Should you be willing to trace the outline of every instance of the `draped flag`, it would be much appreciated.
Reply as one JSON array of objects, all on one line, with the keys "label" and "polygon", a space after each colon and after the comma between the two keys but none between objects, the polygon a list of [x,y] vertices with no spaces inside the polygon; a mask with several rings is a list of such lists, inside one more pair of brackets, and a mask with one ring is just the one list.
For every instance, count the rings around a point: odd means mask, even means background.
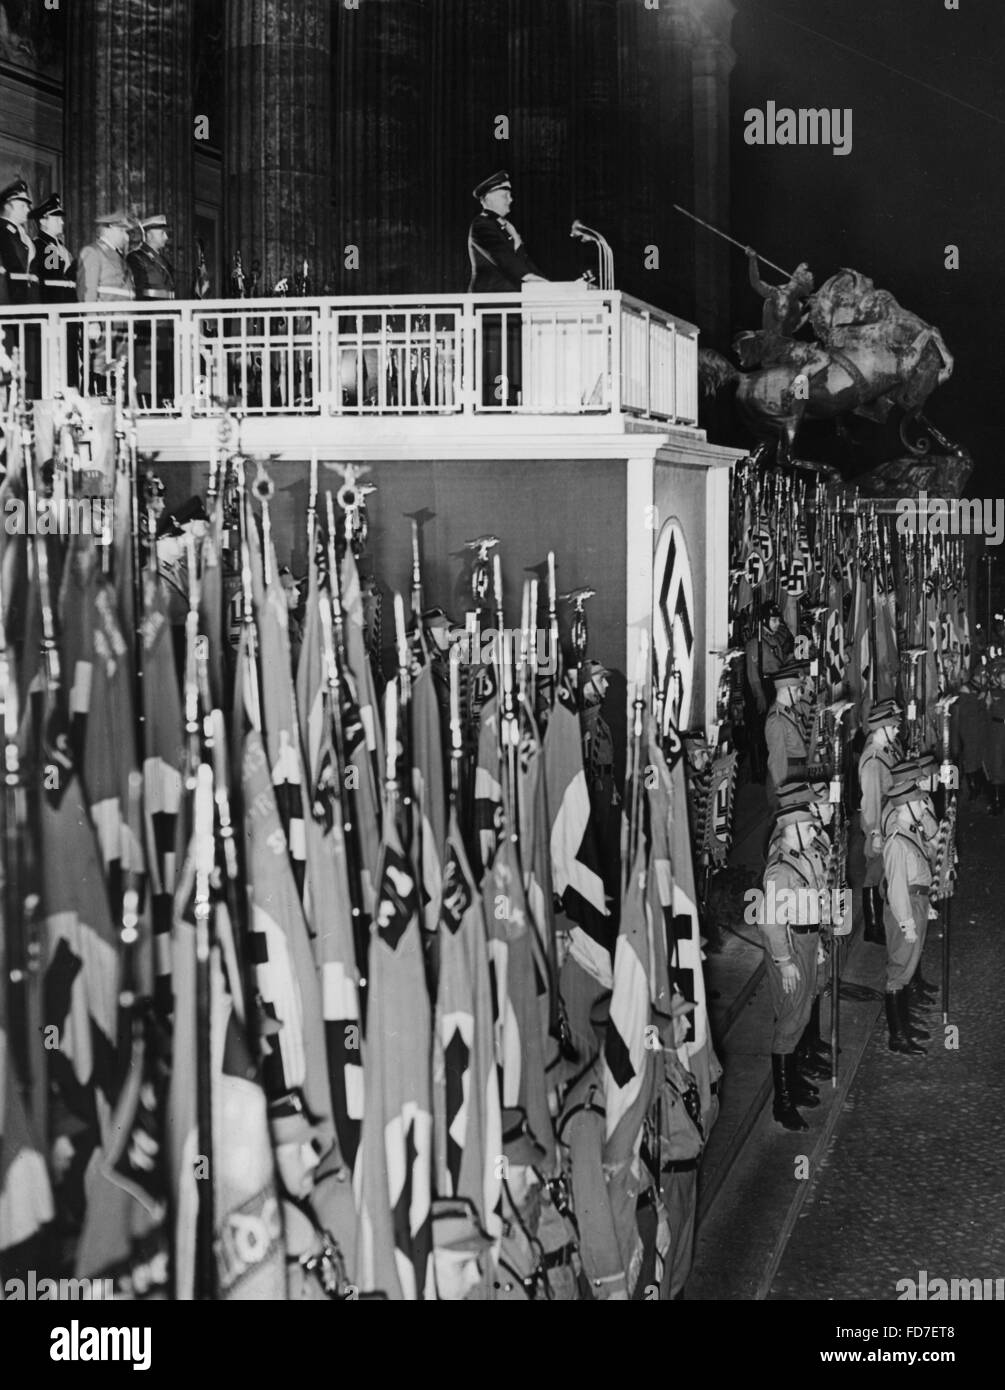
[{"label": "draped flag", "polygon": [[305,912],[312,935],[320,982],[334,1117],[341,1154],[351,1169],[357,1152],[363,1103],[363,1088],[358,973],[354,947],[352,909],[341,799],[343,788],[339,786],[330,697],[324,675],[325,650],[331,651],[332,631],[328,599],[320,593],[316,561],[312,555],[301,655],[297,673],[297,705],[306,774],[304,819],[306,851]]},{"label": "draped flag", "polygon": [[851,632],[851,651],[848,674],[852,697],[857,704],[859,724],[864,727],[867,721],[872,702],[871,684],[873,659],[870,628],[870,610],[869,597],[864,577],[859,573],[855,580]]},{"label": "draped flag", "polygon": [[489,951],[496,1004],[496,1057],[501,1073],[502,1107],[523,1110],[534,1136],[547,1155],[544,1166],[550,1167],[554,1156],[553,1129],[548,1109],[544,1049],[545,1020],[542,1016],[540,992],[547,987],[540,968],[540,952],[536,952],[516,848],[505,822],[496,857],[482,884],[489,938]]},{"label": "draped flag", "polygon": [[350,546],[341,561],[341,597],[345,615],[344,640],[347,670],[343,684],[343,726],[346,744],[343,756],[347,765],[354,769],[352,792],[353,817],[366,903],[372,905],[375,890],[381,828],[381,804],[378,789],[378,770],[384,767],[383,735],[371,666],[365,647],[362,597],[357,567]]},{"label": "draped flag", "polygon": [[497,1209],[502,1189],[497,1157],[503,1152],[500,1094],[495,1058],[491,986],[483,905],[470,870],[455,812],[451,812],[448,829],[439,924],[439,974],[435,1014],[434,1099],[436,1146],[436,1189],[441,1195],[467,1197],[474,1203],[484,1230],[497,1237],[502,1231]]},{"label": "draped flag", "polygon": [[648,1044],[650,1017],[649,950],[645,892],[646,876],[645,847],[640,835],[623,904],[613,966],[613,986],[604,1041],[603,1074],[606,1118],[603,1156],[610,1202],[622,1260],[631,1289],[641,1252],[636,1215],[643,1122],[652,1101],[654,1079],[653,1050]]},{"label": "draped flag", "polygon": [[173,900],[185,833],[182,814],[183,770],[186,755],[183,716],[176,672],[172,634],[166,612],[166,602],[159,579],[149,570],[145,576],[144,665],[143,698],[144,718],[143,809],[153,934],[153,967],[155,996],[163,1014],[170,1012],[171,936]]},{"label": "draped flag", "polygon": [[46,940],[45,1021],[58,1029],[59,1051],[49,1052],[51,1075],[63,1103],[90,1128],[96,1127],[94,1138],[106,1137],[117,1092],[117,1060],[116,1047],[120,975],[119,940],[111,915],[103,866],[78,777],[73,773],[66,778],[57,804],[48,797],[39,798],[41,858],[44,867],[41,894]]},{"label": "draped flag", "polygon": [[707,1007],[683,760],[678,758],[670,767],[651,737],[647,741],[647,762],[656,768],[657,776],[646,781],[652,839],[647,894],[654,912],[658,909],[662,919],[663,935],[652,960],[659,970],[663,944],[669,975],[670,995],[666,994],[666,983],[658,975],[654,1002],[665,1013],[674,988],[696,1005],[688,1020],[688,1031],[682,1050],[681,1062],[690,1068],[698,1084],[703,1114],[710,1108],[712,1077],[718,1074],[718,1062],[714,1056],[708,1025]]},{"label": "draped flag", "polygon": [[278,811],[267,757],[260,734],[253,729],[246,734],[242,770],[242,783],[245,814],[245,860],[251,913],[249,947],[266,1022],[263,1080],[270,1100],[301,1091],[311,1122],[316,1125],[320,1152],[328,1152],[334,1135],[320,989],[312,949]]},{"label": "draped flag", "polygon": [[24,1107],[3,1017],[4,990],[0,990],[0,1253],[25,1242],[38,1234],[55,1216],[47,1166],[41,1145],[31,1132],[29,1117]]},{"label": "draped flag", "polygon": [[60,608],[64,684],[70,715],[70,730],[106,872],[112,914],[118,919],[126,886],[144,871],[141,813],[141,778],[136,746],[133,699],[133,667],[119,621],[114,587],[100,575],[96,548],[90,535],[73,536],[66,562]]},{"label": "draped flag", "polygon": [[583,763],[579,720],[570,691],[561,686],[544,740],[544,764],[548,811],[551,819],[550,844],[554,890],[572,924],[570,932],[570,951],[583,969],[608,989],[612,981],[611,952],[611,925],[590,816],[590,802]]},{"label": "draped flag", "polygon": [[359,1158],[354,1177],[358,1211],[357,1276],[362,1289],[383,1291],[392,1300],[422,1300],[431,1253],[432,1105],[431,1064],[432,1024],[422,951],[418,889],[413,868],[402,849],[391,808],[385,807],[385,832],[368,964],[369,986],[364,1067],[366,1093]]},{"label": "draped flag", "polygon": [[275,555],[270,542],[267,581],[249,501],[247,519],[248,541],[251,552],[255,615],[259,639],[262,723],[262,729],[276,805],[287,841],[290,861],[298,891],[303,892],[306,856],[303,793],[303,777],[291,671],[287,604],[284,590],[279,581]]},{"label": "draped flag", "polygon": [[416,825],[413,849],[421,876],[422,906],[425,928],[436,931],[439,917],[446,829],[446,801],[440,713],[431,667],[427,662],[413,680],[410,707],[412,726],[412,770]]},{"label": "draped flag", "polygon": [[491,865],[495,856],[500,833],[502,813],[502,790],[500,778],[501,755],[499,725],[499,704],[497,696],[492,696],[483,705],[480,713],[477,754],[474,782],[474,828],[482,869],[487,870]]}]

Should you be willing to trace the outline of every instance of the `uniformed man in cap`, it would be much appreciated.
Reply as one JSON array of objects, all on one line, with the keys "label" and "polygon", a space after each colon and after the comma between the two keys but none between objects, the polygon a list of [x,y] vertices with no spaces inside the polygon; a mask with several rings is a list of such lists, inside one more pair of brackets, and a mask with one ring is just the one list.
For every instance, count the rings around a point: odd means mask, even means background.
[{"label": "uniformed man in cap", "polygon": [[680,1051],[687,1037],[689,1015],[696,1005],[674,989],[669,1016],[653,1008],[653,1018],[662,1045],[657,1060],[656,1088],[659,1153],[660,1192],[669,1230],[669,1249],[665,1258],[660,1293],[661,1300],[681,1300],[692,1263],[697,1191],[697,1173],[707,1134],[702,1121],[699,1090],[693,1075],[680,1059]]},{"label": "uniformed man in cap", "polygon": [[858,775],[861,792],[860,819],[865,851],[865,869],[863,888],[864,939],[875,944],[885,944],[882,916],[883,848],[882,815],[885,801],[892,784],[892,772],[901,755],[899,739],[901,711],[894,701],[888,700],[871,708],[867,723],[867,737],[859,760]]},{"label": "uniformed man in cap", "polygon": [[446,1301],[485,1299],[489,1295],[485,1285],[492,1238],[482,1229],[475,1206],[468,1198],[435,1198],[432,1203],[433,1259],[428,1270],[426,1297]]},{"label": "uniformed man in cap", "polygon": [[[32,201],[27,183],[20,177],[0,192],[0,303],[28,306],[38,304],[40,297],[37,257],[34,244],[27,231],[27,224]],[[20,349],[25,392],[29,401],[41,395],[41,330],[38,324],[19,325],[11,323],[3,334],[3,341],[8,353],[15,349]]]},{"label": "uniformed man in cap", "polygon": [[798,1131],[808,1128],[797,1107],[816,1107],[820,1100],[815,1085],[800,1073],[798,1051],[808,1025],[816,995],[822,893],[827,892],[826,867],[816,838],[816,817],[807,803],[784,810],[780,815],[781,842],[765,868],[763,897],[757,916],[764,944],[767,974],[774,1015],[771,1049],[774,1092],[773,1117],[787,1129]]},{"label": "uniformed man in cap", "polygon": [[77,264],[64,239],[65,212],[59,193],[53,193],[30,211],[40,231],[34,242],[40,282],[40,301],[47,304],[73,302],[77,300]]},{"label": "uniformed man in cap", "polygon": [[[940,765],[934,754],[925,752],[916,757],[900,761],[893,768],[891,785],[884,808],[882,823],[884,840],[892,825],[897,809],[891,798],[896,794],[915,787],[919,796],[911,804],[920,826],[920,837],[928,848],[929,858],[934,873],[936,840],[939,832],[939,820],[932,795],[938,785]],[[935,1002],[938,993],[937,988],[923,978],[920,958],[908,988],[911,1006],[920,1009]],[[929,904],[927,921],[938,920],[938,911]]]},{"label": "uniformed man in cap", "polygon": [[33,201],[27,183],[19,177],[0,192],[0,266],[6,291],[5,302],[14,305],[37,304],[40,299],[40,292],[36,248],[26,229]]},{"label": "uniformed man in cap", "polygon": [[[513,199],[511,182],[507,172],[501,169],[473,189],[473,195],[482,205],[469,227],[468,248],[471,273],[469,293],[497,293],[518,292],[524,283],[545,280],[529,256],[522,236],[508,218]],[[516,311],[506,314],[489,312],[482,316],[483,386],[482,404],[502,406],[517,404],[520,396],[521,359],[521,319]]]},{"label": "uniformed man in cap", "polygon": [[768,756],[766,788],[770,808],[775,811],[778,803],[777,790],[787,782],[804,776],[807,768],[808,748],[803,724],[797,708],[802,696],[803,683],[808,669],[807,662],[793,662],[779,667],[774,676],[776,697],[765,722],[765,740]]},{"label": "uniformed man in cap", "polygon": [[891,812],[887,817],[883,856],[887,885],[887,901],[884,914],[887,946],[887,974],[885,999],[890,1051],[918,1057],[926,1052],[922,1042],[928,1035],[912,1016],[910,986],[919,964],[924,945],[929,914],[932,877],[929,842],[925,834],[923,795],[914,778],[894,783],[888,796]]},{"label": "uniformed man in cap", "polygon": [[287,624],[292,670],[295,675],[303,640],[303,627],[297,615],[301,604],[303,579],[297,580],[288,566],[282,566],[277,574],[286,599],[287,609]]},{"label": "uniformed man in cap", "polygon": [[[169,320],[152,319],[137,325],[136,370],[137,392],[143,403],[163,404],[172,400],[174,393],[174,344],[173,325]],[[165,254],[170,234],[166,217],[161,212],[139,222],[142,238],[140,245],[130,252],[127,259],[133,278],[137,299],[145,302],[174,300],[175,294],[173,266]]]},{"label": "uniformed man in cap", "polygon": [[758,625],[745,645],[745,724],[752,779],[757,782],[764,782],[767,756],[764,741],[764,728],[766,713],[774,697],[774,674],[793,657],[794,637],[783,619],[779,604],[765,601],[761,606]]},{"label": "uniformed man in cap", "polygon": [[77,278],[77,299],[81,302],[113,303],[135,300],[135,286],[127,258],[132,220],[124,211],[118,210],[101,216],[96,220],[97,234],[94,241],[80,251]]}]

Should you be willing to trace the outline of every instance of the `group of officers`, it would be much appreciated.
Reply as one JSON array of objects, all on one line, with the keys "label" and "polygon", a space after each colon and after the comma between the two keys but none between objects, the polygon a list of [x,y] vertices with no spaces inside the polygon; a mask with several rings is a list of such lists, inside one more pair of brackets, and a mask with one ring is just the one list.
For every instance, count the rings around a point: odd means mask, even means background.
[{"label": "group of officers", "polygon": [[[814,1080],[831,1074],[832,1058],[819,1033],[819,1002],[829,954],[852,929],[847,867],[835,859],[835,814],[843,800],[843,785],[825,766],[811,763],[812,693],[809,662],[770,656],[786,647],[778,636],[777,610],[762,615],[769,638],[769,675],[761,653],[762,694],[765,702],[766,791],[773,822],[763,877],[764,909],[760,921],[774,1015],[772,1054],[775,1120],[791,1131],[808,1128],[799,1110],[820,1104]],[[891,698],[871,706],[857,763],[865,868],[862,889],[864,940],[886,947],[885,1007],[890,1051],[912,1058],[923,1056],[929,1036],[922,1011],[936,999],[936,990],[923,978],[920,967],[929,922],[939,917],[930,897],[940,869],[939,853],[952,854],[941,841],[936,801],[941,780],[940,763],[930,751],[908,758],[902,738],[905,711]]]},{"label": "group of officers", "polygon": [[[123,211],[109,212],[96,219],[95,238],[75,257],[65,242],[65,208],[57,192],[35,205],[27,182],[19,178],[0,192],[0,304],[19,305],[78,302],[107,302],[138,299],[174,299],[175,293],[174,270],[165,252],[171,235],[167,218],[159,213],[136,221]],[[135,228],[141,236],[140,244],[130,251],[130,241]],[[28,228],[33,222],[38,233],[32,238]]]}]

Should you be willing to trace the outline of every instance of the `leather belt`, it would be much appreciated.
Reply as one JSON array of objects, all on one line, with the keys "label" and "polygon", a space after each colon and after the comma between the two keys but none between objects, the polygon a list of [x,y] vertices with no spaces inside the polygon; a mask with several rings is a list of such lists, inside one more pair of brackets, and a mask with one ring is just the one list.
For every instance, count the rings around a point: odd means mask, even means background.
[{"label": "leather belt", "polygon": [[49,279],[43,282],[45,287],[53,287],[71,289],[76,289],[76,282],[64,279]]},{"label": "leather belt", "polygon": [[99,298],[102,296],[129,299],[135,298],[133,294],[130,290],[124,288],[105,286],[103,285],[98,287]]},{"label": "leather belt", "polygon": [[923,896],[930,896],[931,889],[930,885],[913,884],[909,884],[908,887],[910,893],[916,893]]},{"label": "leather belt", "polygon": [[821,924],[791,924],[787,924],[790,931],[795,934],[807,934],[813,932],[819,932]]},{"label": "leather belt", "polygon": [[700,1159],[696,1157],[691,1159],[671,1161],[663,1164],[661,1172],[665,1173],[678,1173],[694,1171],[698,1168]]},{"label": "leather belt", "polygon": [[143,290],[142,298],[167,299],[174,299],[174,291],[150,289]]},{"label": "leather belt", "polygon": [[38,283],[38,276],[32,273],[26,272],[9,272],[9,277],[13,280],[24,281],[30,283]]}]

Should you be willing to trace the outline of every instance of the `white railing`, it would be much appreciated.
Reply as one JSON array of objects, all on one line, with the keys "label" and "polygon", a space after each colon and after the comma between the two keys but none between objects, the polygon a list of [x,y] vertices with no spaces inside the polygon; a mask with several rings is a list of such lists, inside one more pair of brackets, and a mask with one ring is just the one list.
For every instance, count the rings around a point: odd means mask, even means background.
[{"label": "white railing", "polygon": [[0,323],[7,352],[18,349],[29,396],[47,398],[69,387],[88,395],[109,393],[111,363],[124,354],[141,416],[185,419],[212,414],[217,398],[231,398],[248,416],[527,415],[625,415],[689,425],[697,423],[697,328],[617,291],[598,292],[576,284],[537,284],[526,294],[190,301],[14,307],[0,308]]}]

